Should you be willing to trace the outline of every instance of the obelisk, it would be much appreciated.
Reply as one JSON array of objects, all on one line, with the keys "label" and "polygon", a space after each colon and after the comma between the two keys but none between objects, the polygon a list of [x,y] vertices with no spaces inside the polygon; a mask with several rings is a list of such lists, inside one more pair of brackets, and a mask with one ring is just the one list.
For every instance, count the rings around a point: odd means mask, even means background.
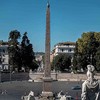
[{"label": "obelisk", "polygon": [[46,14],[46,31],[45,44],[45,65],[44,72],[43,83],[43,87],[42,96],[45,97],[49,97],[53,96],[53,93],[51,91],[51,87],[52,83],[51,85],[52,80],[51,76],[51,72],[50,59],[50,5],[48,1],[47,5]]}]

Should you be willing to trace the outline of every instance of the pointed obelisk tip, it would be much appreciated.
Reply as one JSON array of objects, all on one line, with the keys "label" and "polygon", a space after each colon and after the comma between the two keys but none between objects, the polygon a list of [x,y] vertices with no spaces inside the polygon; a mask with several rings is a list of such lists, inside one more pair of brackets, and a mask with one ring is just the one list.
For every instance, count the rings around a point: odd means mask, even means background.
[{"label": "pointed obelisk tip", "polygon": [[50,6],[49,0],[48,0],[47,5],[48,9]]}]

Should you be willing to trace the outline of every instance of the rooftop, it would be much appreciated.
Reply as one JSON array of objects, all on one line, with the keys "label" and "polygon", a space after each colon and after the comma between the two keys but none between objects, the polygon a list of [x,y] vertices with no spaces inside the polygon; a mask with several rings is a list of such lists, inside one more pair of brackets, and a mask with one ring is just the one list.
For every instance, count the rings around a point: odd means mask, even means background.
[{"label": "rooftop", "polygon": [[61,42],[55,45],[54,47],[57,45],[75,45],[76,43],[77,42],[73,42],[67,41],[69,42]]}]

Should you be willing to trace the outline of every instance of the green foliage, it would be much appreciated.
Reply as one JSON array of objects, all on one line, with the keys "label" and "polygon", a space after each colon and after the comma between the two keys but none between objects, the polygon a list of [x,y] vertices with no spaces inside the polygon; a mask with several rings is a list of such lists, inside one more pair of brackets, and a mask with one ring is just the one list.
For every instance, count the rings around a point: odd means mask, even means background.
[{"label": "green foliage", "polygon": [[[83,33],[81,37],[81,39],[80,37],[77,41],[78,47],[78,52],[83,54],[84,53],[88,52],[85,50],[87,49],[91,49],[93,46],[91,45],[94,45],[94,47],[96,46],[97,48],[98,44],[96,43],[100,42],[100,32],[86,32],[88,33]],[[90,46],[92,47],[87,47]],[[94,49],[95,48],[93,48],[93,49]]]},{"label": "green foliage", "polygon": [[30,42],[30,41],[27,36],[27,32],[25,32],[22,38],[21,46],[18,41],[18,40],[21,36],[19,31],[15,30],[13,32],[12,30],[9,34],[9,39],[8,43],[9,45],[8,49],[9,59],[9,63],[12,67],[12,70],[15,70],[16,67],[18,70],[18,71],[21,70],[21,67],[25,67],[25,69],[33,69],[33,70],[38,68],[38,65],[36,61],[35,62],[35,58],[32,45]]},{"label": "green foliage", "polygon": [[31,45],[30,41],[27,36],[27,32],[25,32],[22,38],[21,47],[21,54],[22,62],[22,66],[26,68],[24,69],[33,69],[33,70],[38,68],[38,67],[36,63],[34,54],[32,44]]},{"label": "green foliage", "polygon": [[15,46],[19,44],[18,41],[18,40],[21,36],[19,31],[15,30],[14,30],[10,32],[9,35],[9,45],[11,45]]},{"label": "green foliage", "polygon": [[15,30],[14,30],[10,32],[9,35],[9,39],[8,43],[9,47],[8,48],[9,60],[9,64],[12,65],[12,70],[15,70],[15,68],[20,68],[21,64],[20,53],[20,47],[18,46],[19,44],[18,40],[20,37],[21,36],[19,31]]},{"label": "green foliage", "polygon": [[53,70],[54,68],[57,72],[57,70],[64,71],[65,69],[69,69],[69,67],[71,64],[71,58],[66,54],[60,54],[56,56],[53,58],[53,61],[51,65]]},{"label": "green foliage", "polygon": [[[90,63],[94,65],[95,67],[96,65],[96,61],[95,56],[100,43],[100,32],[86,32],[88,33],[83,33],[81,37],[81,39],[80,37],[77,41],[77,44],[75,52],[74,60],[77,60],[73,62],[75,63],[74,64],[75,68],[80,69],[78,66],[79,66],[84,69],[86,69],[87,64],[91,64]],[[79,55],[80,57],[78,60]]]},{"label": "green foliage", "polygon": [[100,46],[97,50],[95,57],[96,61],[96,68],[99,72],[100,70]]}]

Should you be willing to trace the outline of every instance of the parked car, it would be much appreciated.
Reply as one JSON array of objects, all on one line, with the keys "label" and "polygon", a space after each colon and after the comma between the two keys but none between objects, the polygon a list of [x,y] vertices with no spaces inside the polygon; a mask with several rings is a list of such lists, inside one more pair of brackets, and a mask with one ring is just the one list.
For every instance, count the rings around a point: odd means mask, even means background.
[{"label": "parked car", "polygon": [[70,89],[75,90],[81,90],[81,88],[78,84],[77,86],[74,86]]}]

